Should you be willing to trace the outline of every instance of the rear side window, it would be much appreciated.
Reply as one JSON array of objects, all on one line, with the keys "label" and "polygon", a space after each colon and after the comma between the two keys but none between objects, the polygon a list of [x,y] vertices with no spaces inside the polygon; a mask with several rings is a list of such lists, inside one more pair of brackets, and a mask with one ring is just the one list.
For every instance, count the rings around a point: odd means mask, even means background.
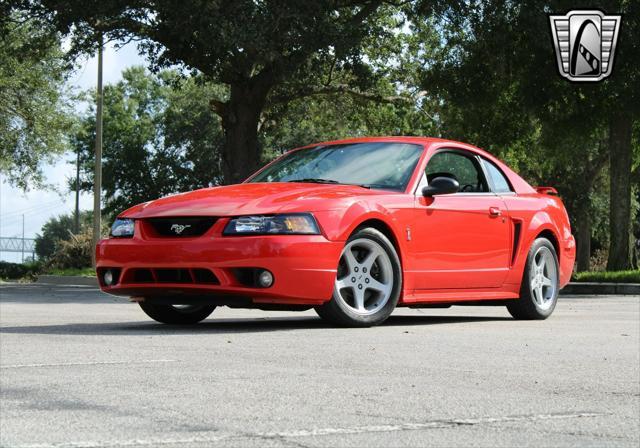
[{"label": "rear side window", "polygon": [[493,163],[483,158],[482,159],[489,177],[492,182],[494,189],[495,193],[503,193],[514,192],[510,185],[507,179],[500,169]]}]

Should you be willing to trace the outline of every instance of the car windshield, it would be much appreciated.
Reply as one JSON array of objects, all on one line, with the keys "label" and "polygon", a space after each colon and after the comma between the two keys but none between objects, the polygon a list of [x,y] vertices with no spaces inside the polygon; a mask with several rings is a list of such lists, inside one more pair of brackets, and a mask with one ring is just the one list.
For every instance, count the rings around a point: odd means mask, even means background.
[{"label": "car windshield", "polygon": [[422,146],[414,144],[383,142],[324,145],[290,152],[248,181],[251,182],[302,182],[359,185],[365,187],[404,191],[409,181],[422,152]]}]

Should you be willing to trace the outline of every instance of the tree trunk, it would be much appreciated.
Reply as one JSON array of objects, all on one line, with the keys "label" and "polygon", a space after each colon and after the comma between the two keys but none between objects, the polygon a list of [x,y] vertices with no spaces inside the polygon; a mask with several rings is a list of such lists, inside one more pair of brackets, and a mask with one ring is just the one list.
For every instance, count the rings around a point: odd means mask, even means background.
[{"label": "tree trunk", "polygon": [[224,129],[225,139],[222,156],[224,184],[233,184],[242,182],[260,166],[260,159],[262,151],[258,143],[258,125],[261,113],[264,107],[269,88],[256,82],[248,81],[244,83],[232,84],[229,101],[224,104],[222,112],[222,125]]},{"label": "tree trunk", "polygon": [[590,208],[588,204],[580,204],[576,214],[576,227],[577,253],[576,257],[577,261],[577,269],[579,272],[588,271],[590,268],[591,242],[591,217]]},{"label": "tree trunk", "polygon": [[630,114],[622,114],[613,115],[609,127],[610,175],[610,243],[607,270],[625,270],[631,268],[630,249],[631,194],[631,164],[632,148],[631,144],[632,128],[632,120]]}]

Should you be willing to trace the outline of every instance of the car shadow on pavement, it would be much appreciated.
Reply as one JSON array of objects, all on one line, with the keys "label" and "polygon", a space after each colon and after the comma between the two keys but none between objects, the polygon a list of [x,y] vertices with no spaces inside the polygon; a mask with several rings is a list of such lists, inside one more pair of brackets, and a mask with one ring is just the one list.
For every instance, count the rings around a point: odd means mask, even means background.
[{"label": "car shadow on pavement", "polygon": [[431,325],[450,325],[479,322],[512,321],[510,317],[492,316],[439,316],[421,315],[411,316],[403,315],[401,316],[391,316],[382,326],[369,329],[352,329],[333,326],[316,317],[311,316],[291,317],[216,319],[207,320],[198,324],[189,326],[160,324],[152,321],[128,322],[111,322],[77,323],[54,325],[41,325],[7,326],[0,327],[0,334],[38,334],[61,335],[106,335],[119,336],[185,334],[210,334],[255,333],[281,331],[306,330],[310,329],[327,330],[375,331],[376,328]]}]

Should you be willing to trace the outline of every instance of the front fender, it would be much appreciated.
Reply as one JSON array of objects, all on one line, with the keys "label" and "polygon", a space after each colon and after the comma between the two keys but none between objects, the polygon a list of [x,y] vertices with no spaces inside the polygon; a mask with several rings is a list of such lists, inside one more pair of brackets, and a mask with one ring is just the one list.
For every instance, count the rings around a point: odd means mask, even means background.
[{"label": "front fender", "polygon": [[345,242],[353,232],[365,222],[375,220],[382,224],[391,233],[392,241],[397,246],[401,262],[403,262],[403,253],[406,253],[405,247],[406,241],[402,237],[404,230],[401,222],[409,222],[410,216],[400,216],[404,213],[411,214],[411,208],[388,209],[377,203],[372,204],[364,201],[359,201],[352,204],[345,210],[333,210],[318,212],[314,213],[327,238],[332,241],[338,241]]}]

